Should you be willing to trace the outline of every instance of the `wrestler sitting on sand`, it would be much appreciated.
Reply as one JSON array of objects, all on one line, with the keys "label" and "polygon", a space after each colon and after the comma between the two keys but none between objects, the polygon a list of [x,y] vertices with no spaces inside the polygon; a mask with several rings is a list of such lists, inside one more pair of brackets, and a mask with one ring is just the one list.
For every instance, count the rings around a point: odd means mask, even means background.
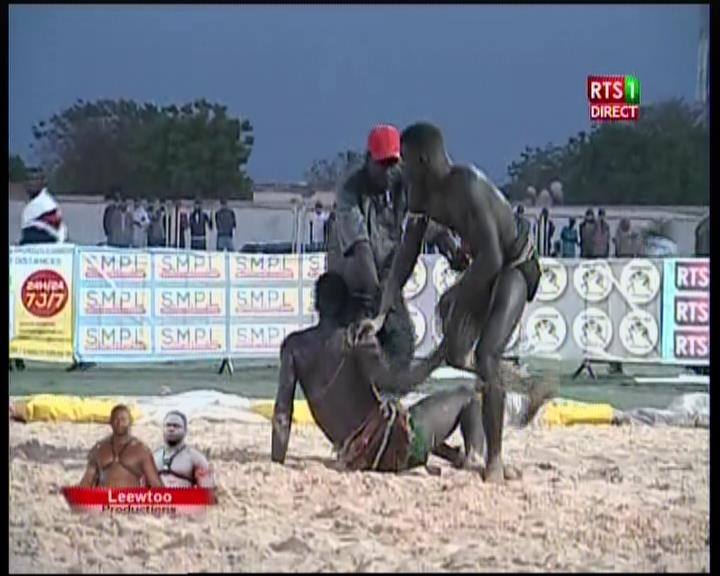
[{"label": "wrestler sitting on sand", "polygon": [[119,404],[111,410],[110,421],[113,431],[112,435],[98,442],[89,452],[86,470],[78,486],[83,487],[111,487],[115,488],[136,487],[163,487],[160,479],[150,449],[142,442],[129,434],[132,418],[129,410],[125,405]]},{"label": "wrestler sitting on sand", "polygon": [[212,471],[206,458],[201,452],[187,445],[185,441],[188,429],[186,416],[181,412],[174,410],[166,414],[163,424],[164,445],[154,452],[154,460],[164,487],[194,487],[211,488],[215,487]]},{"label": "wrestler sitting on sand", "polygon": [[[407,409],[395,400],[382,400],[379,391],[406,393],[424,381],[442,361],[444,353],[438,348],[426,359],[398,373],[391,372],[375,335],[360,340],[346,321],[351,298],[346,284],[339,274],[328,272],[317,280],[315,300],[320,319],[316,326],[287,336],[281,347],[281,365],[272,426],[272,461],[284,463],[292,421],[293,400],[297,382],[301,385],[316,423],[336,448],[340,462],[349,470],[401,471],[425,464],[431,452],[457,465],[477,469],[482,461],[483,439],[480,402],[471,388],[461,387],[431,395]],[[465,452],[450,448],[444,442],[459,425],[463,437]]]},{"label": "wrestler sitting on sand", "polygon": [[438,306],[442,318],[444,338],[442,348],[446,350],[448,363],[453,367],[472,370],[479,378],[477,389],[483,392],[483,426],[487,444],[486,481],[498,482],[517,475],[517,471],[503,465],[501,453],[505,392],[500,373],[501,356],[512,333],[519,321],[526,303],[533,300],[539,284],[541,272],[536,252],[526,229],[518,230],[512,208],[499,190],[476,167],[452,164],[446,152],[441,131],[432,124],[419,123],[406,128],[401,137],[403,177],[409,187],[408,219],[400,247],[397,251],[382,295],[379,315],[357,332],[362,336],[365,331],[376,333],[381,329],[399,293],[411,274],[419,255],[423,239],[430,219],[456,232],[470,252],[472,262],[455,285],[444,293]]}]

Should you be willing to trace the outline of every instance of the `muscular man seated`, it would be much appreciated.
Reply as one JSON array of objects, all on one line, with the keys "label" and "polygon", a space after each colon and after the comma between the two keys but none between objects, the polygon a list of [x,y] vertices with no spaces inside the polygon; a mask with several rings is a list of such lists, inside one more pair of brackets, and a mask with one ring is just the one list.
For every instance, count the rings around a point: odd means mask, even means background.
[{"label": "muscular man seated", "polygon": [[[437,349],[426,359],[399,373],[391,371],[375,335],[359,339],[343,321],[351,297],[343,278],[334,272],[321,275],[316,285],[315,303],[320,322],[314,327],[288,335],[281,347],[281,367],[273,418],[272,441],[272,461],[281,463],[285,460],[291,427],[294,393],[299,381],[315,421],[336,450],[341,463],[349,470],[399,471],[425,464],[431,452],[456,464],[476,468],[482,460],[483,440],[480,403],[473,390],[461,387],[431,395],[407,409],[395,400],[382,399],[380,392],[406,393],[424,381],[442,361],[443,351]],[[465,455],[443,443],[459,425],[464,441]]]},{"label": "muscular man seated", "polygon": [[163,485],[167,487],[191,487],[214,488],[215,484],[209,463],[202,453],[186,444],[187,426],[187,417],[181,412],[174,410],[165,415],[163,426],[164,430],[164,446],[156,450],[154,454],[154,461]]},{"label": "muscular man seated", "polygon": [[125,405],[119,404],[112,409],[110,419],[113,432],[111,436],[107,437],[95,444],[89,453],[86,470],[79,484],[83,487],[109,487],[118,488],[150,486],[155,487],[162,486],[150,449],[142,441],[130,435],[130,429],[132,418],[129,410]]}]

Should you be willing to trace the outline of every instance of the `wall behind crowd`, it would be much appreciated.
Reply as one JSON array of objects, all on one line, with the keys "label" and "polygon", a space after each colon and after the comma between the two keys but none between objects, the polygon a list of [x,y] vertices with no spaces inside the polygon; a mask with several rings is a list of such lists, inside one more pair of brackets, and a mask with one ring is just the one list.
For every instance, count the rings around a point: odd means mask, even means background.
[{"label": "wall behind crowd", "polygon": [[[282,204],[264,206],[260,203],[237,202],[229,201],[228,206],[235,211],[237,222],[235,248],[239,249],[244,243],[263,242],[289,242],[293,240],[297,224],[292,205],[286,201]],[[707,207],[657,207],[625,206],[619,207],[605,206],[612,239],[615,233],[621,217],[630,217],[634,229],[639,230],[657,219],[668,219],[667,231],[678,246],[680,256],[694,255],[695,227],[707,211]],[[60,205],[68,231],[69,241],[81,245],[98,245],[106,241],[102,226],[102,218],[106,203],[102,197],[58,196],[57,200]],[[580,223],[588,206],[561,206],[550,209],[550,216],[556,227],[556,240],[571,215]],[[20,238],[21,216],[26,200],[19,198],[10,198],[8,219],[9,244],[17,244]],[[528,207],[525,215],[535,221],[541,208]],[[211,214],[219,208],[219,202],[206,202],[203,208]],[[216,247],[216,230],[208,231],[208,247]],[[315,199],[306,202],[306,216],[312,212]],[[306,230],[308,224],[300,222],[300,230]],[[185,209],[192,210],[189,202]]]}]

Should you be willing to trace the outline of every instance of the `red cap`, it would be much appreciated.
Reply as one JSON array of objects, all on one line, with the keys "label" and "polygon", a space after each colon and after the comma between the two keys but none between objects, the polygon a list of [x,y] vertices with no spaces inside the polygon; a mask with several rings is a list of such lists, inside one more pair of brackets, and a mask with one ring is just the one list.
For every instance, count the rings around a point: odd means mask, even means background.
[{"label": "red cap", "polygon": [[368,149],[373,160],[380,161],[391,159],[400,160],[400,133],[393,125],[377,125],[370,133],[368,139]]}]

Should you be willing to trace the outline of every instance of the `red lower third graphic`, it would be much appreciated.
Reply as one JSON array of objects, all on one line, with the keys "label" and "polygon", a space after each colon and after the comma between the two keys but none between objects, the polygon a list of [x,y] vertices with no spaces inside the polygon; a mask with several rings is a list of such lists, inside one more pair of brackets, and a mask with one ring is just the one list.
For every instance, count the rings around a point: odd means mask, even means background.
[{"label": "red lower third graphic", "polygon": [[82,512],[97,512],[155,514],[195,514],[204,512],[211,506],[216,504],[215,490],[202,488],[101,488],[63,487],[63,495],[73,511]]}]

